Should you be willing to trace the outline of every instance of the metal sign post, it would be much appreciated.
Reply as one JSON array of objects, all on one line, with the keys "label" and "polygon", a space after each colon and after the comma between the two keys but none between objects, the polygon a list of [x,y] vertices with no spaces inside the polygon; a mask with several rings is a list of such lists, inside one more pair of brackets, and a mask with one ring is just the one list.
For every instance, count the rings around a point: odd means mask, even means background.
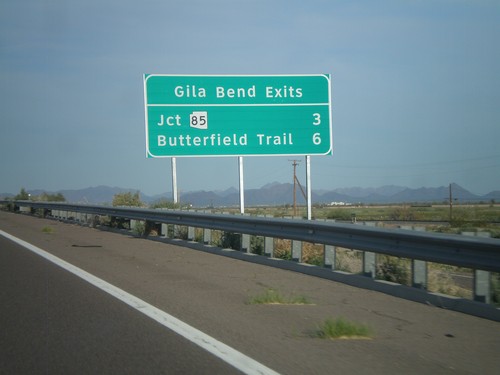
[{"label": "metal sign post", "polygon": [[311,220],[312,218],[312,203],[311,199],[312,195],[311,190],[311,165],[310,156],[308,155],[304,158],[306,158],[306,180],[307,210],[307,220]]},{"label": "metal sign post", "polygon": [[178,202],[178,196],[177,181],[177,177],[176,158],[174,157],[171,158],[172,179],[172,188],[173,200],[174,204],[177,204]]},{"label": "metal sign post", "polygon": [[245,210],[244,199],[244,188],[243,161],[243,157],[239,156],[238,159],[239,182],[239,187],[240,207],[240,214],[244,214]]}]

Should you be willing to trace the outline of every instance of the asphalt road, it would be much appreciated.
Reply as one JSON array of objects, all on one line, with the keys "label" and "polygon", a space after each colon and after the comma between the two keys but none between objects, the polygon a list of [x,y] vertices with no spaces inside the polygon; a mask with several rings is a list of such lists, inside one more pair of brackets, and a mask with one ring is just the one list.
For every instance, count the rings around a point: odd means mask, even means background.
[{"label": "asphalt road", "polygon": [[[21,238],[165,311],[278,372],[285,374],[496,374],[500,368],[500,323],[404,300],[382,294],[300,274],[201,252],[178,245],[161,243],[39,218],[0,212],[0,229]],[[0,237],[0,373],[39,373],[43,374],[72,373],[190,374],[205,373],[217,374],[238,373],[235,369],[119,301],[36,255]],[[313,337],[316,326],[329,317],[341,317],[369,325],[375,333],[371,340],[323,340]],[[308,305],[248,305],[251,297],[262,293],[269,288],[279,290],[282,294],[304,296],[314,304]]]},{"label": "asphalt road", "polygon": [[1,303],[0,316],[1,327],[0,350],[0,373],[5,374],[209,374],[233,374],[237,371],[231,366],[104,292],[35,254],[0,236],[0,299]]}]

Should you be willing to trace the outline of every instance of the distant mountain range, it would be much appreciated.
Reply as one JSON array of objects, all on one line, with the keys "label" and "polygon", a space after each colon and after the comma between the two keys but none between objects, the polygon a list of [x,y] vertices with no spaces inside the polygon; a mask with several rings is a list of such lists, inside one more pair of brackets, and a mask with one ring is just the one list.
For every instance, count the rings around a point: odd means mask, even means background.
[{"label": "distant mountain range", "polygon": [[[392,203],[441,203],[449,201],[449,187],[445,186],[434,188],[428,188],[424,187],[416,189],[405,187],[390,185],[377,188],[340,188],[332,190],[312,190],[312,204],[328,204],[337,203],[356,204],[360,203],[369,204],[379,203],[383,204]],[[136,192],[138,189],[129,189],[105,186],[98,186],[75,190],[62,190],[55,192],[49,192],[41,190],[27,190],[31,195],[36,196],[45,192],[51,194],[62,193],[68,202],[92,204],[110,204],[115,194],[127,192]],[[293,204],[293,184],[273,182],[258,189],[246,189],[244,196],[246,206],[267,205],[278,205]],[[196,207],[206,207],[239,206],[239,191],[233,187],[223,191],[195,191],[183,193],[180,198],[181,203],[188,203]],[[500,201],[500,190],[494,191],[482,196],[476,195],[456,184],[452,184],[453,199],[458,203],[473,202],[490,202],[491,200]],[[163,194],[152,196],[141,194],[141,200],[147,203],[151,203],[163,199],[172,200],[172,193],[168,192]],[[296,194],[298,204],[305,204],[305,200],[299,187],[297,185]],[[0,196],[5,198],[14,196],[6,193]]]}]

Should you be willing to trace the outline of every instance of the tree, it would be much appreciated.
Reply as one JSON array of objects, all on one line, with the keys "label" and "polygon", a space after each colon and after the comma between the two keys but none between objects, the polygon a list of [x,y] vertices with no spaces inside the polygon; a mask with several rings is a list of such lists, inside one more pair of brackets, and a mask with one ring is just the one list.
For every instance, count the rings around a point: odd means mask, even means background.
[{"label": "tree", "polygon": [[57,193],[52,199],[54,200],[52,201],[61,202],[65,202],[66,200],[66,199],[62,193]]},{"label": "tree", "polygon": [[39,197],[38,195],[37,200],[41,201],[52,202],[65,202],[66,200],[62,193],[53,194],[49,194],[44,192]]},{"label": "tree", "polygon": [[29,200],[30,198],[30,194],[23,188],[21,188],[20,193],[16,195],[14,199],[17,200]]},{"label": "tree", "polygon": [[177,209],[181,208],[179,203],[175,203],[172,201],[165,199],[161,199],[156,202],[150,205],[150,208],[155,209],[160,209],[164,208],[169,209]]},{"label": "tree", "polygon": [[119,206],[128,206],[139,207],[143,206],[143,204],[140,199],[140,194],[138,190],[137,192],[133,194],[130,192],[123,193],[119,193],[114,195],[112,204],[114,207]]}]

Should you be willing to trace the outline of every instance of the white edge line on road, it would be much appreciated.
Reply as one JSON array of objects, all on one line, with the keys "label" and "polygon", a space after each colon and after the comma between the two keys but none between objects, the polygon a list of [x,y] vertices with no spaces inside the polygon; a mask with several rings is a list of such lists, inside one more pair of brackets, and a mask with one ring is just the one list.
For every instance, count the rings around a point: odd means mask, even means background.
[{"label": "white edge line on road", "polygon": [[0,235],[35,253],[62,268],[70,272],[114,297],[130,306],[197,345],[239,370],[246,374],[278,374],[278,373],[240,352],[176,318],[146,302],[115,286],[31,244],[10,234],[0,230]]}]

